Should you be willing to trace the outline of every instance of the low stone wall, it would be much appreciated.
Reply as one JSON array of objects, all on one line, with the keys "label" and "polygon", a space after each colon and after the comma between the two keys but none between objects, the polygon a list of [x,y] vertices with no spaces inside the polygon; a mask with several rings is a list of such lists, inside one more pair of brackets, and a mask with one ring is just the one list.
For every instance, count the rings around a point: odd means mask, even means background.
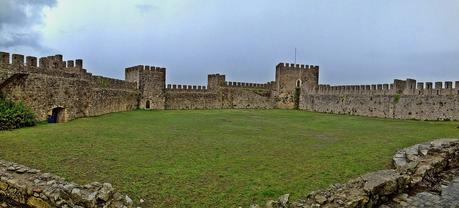
[{"label": "low stone wall", "polygon": [[[326,189],[310,193],[306,198],[295,202],[290,202],[288,194],[282,196],[276,201],[269,201],[265,206],[271,208],[295,208],[318,207],[336,208],[341,207],[376,207],[391,200],[393,198],[400,194],[415,190],[429,188],[438,184],[440,174],[445,171],[459,167],[459,139],[443,139],[416,145],[398,151],[393,158],[394,169],[378,171],[364,175],[345,184],[339,184],[333,185]],[[259,207],[257,204],[250,207]]]},{"label": "low stone wall", "polygon": [[216,90],[198,90],[188,89],[184,90],[174,89],[167,89],[165,95],[165,109],[171,110],[194,109],[272,109],[275,105],[274,101],[271,97],[270,91],[265,89],[252,89],[223,87]]},{"label": "low stone wall", "polygon": [[0,207],[41,208],[63,207],[86,208],[94,208],[98,207],[111,208],[129,208],[133,206],[133,202],[127,195],[123,195],[115,190],[110,183],[92,183],[84,186],[65,181],[63,178],[46,173],[42,173],[38,170],[29,168],[15,163],[0,160]]},{"label": "low stone wall", "polygon": [[221,108],[221,99],[218,93],[211,91],[204,90],[198,91],[199,90],[194,91],[190,90],[189,91],[181,90],[167,90],[165,96],[166,97],[165,102],[165,109],[170,110],[174,110],[203,109],[217,109]]}]

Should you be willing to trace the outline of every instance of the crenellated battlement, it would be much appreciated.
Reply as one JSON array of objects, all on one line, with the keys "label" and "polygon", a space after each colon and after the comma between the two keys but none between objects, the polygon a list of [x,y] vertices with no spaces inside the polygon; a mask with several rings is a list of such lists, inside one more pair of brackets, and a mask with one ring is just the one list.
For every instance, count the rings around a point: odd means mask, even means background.
[{"label": "crenellated battlement", "polygon": [[401,80],[397,79],[391,84],[383,84],[361,85],[342,85],[338,86],[324,85],[319,85],[313,89],[305,89],[307,94],[328,95],[394,95],[398,94],[403,95],[459,95],[459,81],[455,82],[454,87],[452,81],[440,82],[427,82],[425,83],[421,82],[417,82],[413,79]]},{"label": "crenellated battlement", "polygon": [[274,82],[263,83],[265,84],[257,83],[251,83],[239,82],[235,82],[227,81],[229,82],[225,82],[225,87],[240,88],[251,88],[266,89],[270,89],[273,83]]},{"label": "crenellated battlement", "polygon": [[133,72],[141,72],[139,71],[146,72],[157,72],[166,73],[166,68],[153,66],[143,65],[136,65],[138,66],[130,67],[129,67],[125,69],[126,73]]},{"label": "crenellated battlement", "polygon": [[206,87],[210,90],[214,90],[224,86],[226,81],[226,77],[225,75],[217,74],[209,74],[208,77],[208,87]]},{"label": "crenellated battlement", "polygon": [[166,88],[166,90],[179,91],[187,91],[191,92],[204,91],[202,92],[208,91],[207,86],[193,85],[188,85],[172,84],[168,84]]},{"label": "crenellated battlement", "polygon": [[63,59],[63,55],[57,54],[57,55],[38,58],[33,56],[27,56],[20,54],[12,54],[5,52],[0,52],[0,64],[9,65],[19,66],[34,67],[50,69],[57,69],[76,68],[83,69],[83,60],[81,59],[72,60],[64,61]]},{"label": "crenellated battlement", "polygon": [[226,80],[226,75],[220,74],[209,74],[208,77],[209,79],[213,79]]},{"label": "crenellated battlement", "polygon": [[58,76],[70,78],[87,78],[91,76],[83,67],[83,60],[80,59],[64,61],[63,56],[59,54],[57,55],[38,58],[34,56],[27,56],[20,54],[12,54],[5,52],[0,52],[0,64],[2,68],[11,71],[15,71],[23,73],[37,73],[44,74],[52,76]]},{"label": "crenellated battlement", "polygon": [[315,88],[311,90],[308,90],[308,94],[331,95],[384,95],[393,94],[393,85],[389,84],[373,84],[369,85],[342,85],[338,86],[324,85],[320,85]]},{"label": "crenellated battlement", "polygon": [[319,70],[319,66],[311,65],[298,64],[288,63],[279,63],[276,67],[276,69],[285,70],[293,70],[310,69]]}]

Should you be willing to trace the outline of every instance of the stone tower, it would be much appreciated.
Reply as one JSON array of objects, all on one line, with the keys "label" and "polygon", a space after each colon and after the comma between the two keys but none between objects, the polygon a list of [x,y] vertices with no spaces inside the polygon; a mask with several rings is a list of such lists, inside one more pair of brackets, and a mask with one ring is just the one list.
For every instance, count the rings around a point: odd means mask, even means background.
[{"label": "stone tower", "polygon": [[208,89],[211,90],[215,90],[219,88],[220,87],[225,85],[226,79],[225,75],[215,74],[209,74],[208,77]]},{"label": "stone tower", "polygon": [[165,105],[165,89],[166,69],[158,67],[148,66],[139,65],[134,67],[126,68],[125,73],[125,77],[126,81],[133,82],[137,83],[137,86],[140,92],[139,103],[139,109],[164,109]]},{"label": "stone tower", "polygon": [[299,89],[302,87],[306,87],[312,89],[318,86],[319,74],[319,66],[308,65],[298,64],[281,63],[276,66],[276,76],[275,85],[272,90],[275,90],[275,96],[277,97],[278,101],[277,107],[290,109],[295,107],[295,99],[298,99],[298,94],[296,97],[295,93],[299,93]]}]

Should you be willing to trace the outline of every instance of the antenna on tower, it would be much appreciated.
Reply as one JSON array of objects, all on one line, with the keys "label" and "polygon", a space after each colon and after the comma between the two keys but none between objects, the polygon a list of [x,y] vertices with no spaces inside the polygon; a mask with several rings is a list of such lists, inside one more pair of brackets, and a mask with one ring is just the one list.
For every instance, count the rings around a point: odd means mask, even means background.
[{"label": "antenna on tower", "polygon": [[296,47],[294,51],[295,51],[294,55],[295,53],[294,59],[294,63],[296,66],[297,60],[297,49]]}]

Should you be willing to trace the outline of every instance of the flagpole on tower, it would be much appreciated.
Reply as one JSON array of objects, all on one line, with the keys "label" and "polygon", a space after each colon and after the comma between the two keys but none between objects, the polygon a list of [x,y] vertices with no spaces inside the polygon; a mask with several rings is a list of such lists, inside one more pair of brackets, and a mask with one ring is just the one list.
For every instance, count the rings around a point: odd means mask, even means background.
[{"label": "flagpole on tower", "polygon": [[297,48],[295,48],[295,53],[294,60],[294,64],[298,63],[297,62]]}]

